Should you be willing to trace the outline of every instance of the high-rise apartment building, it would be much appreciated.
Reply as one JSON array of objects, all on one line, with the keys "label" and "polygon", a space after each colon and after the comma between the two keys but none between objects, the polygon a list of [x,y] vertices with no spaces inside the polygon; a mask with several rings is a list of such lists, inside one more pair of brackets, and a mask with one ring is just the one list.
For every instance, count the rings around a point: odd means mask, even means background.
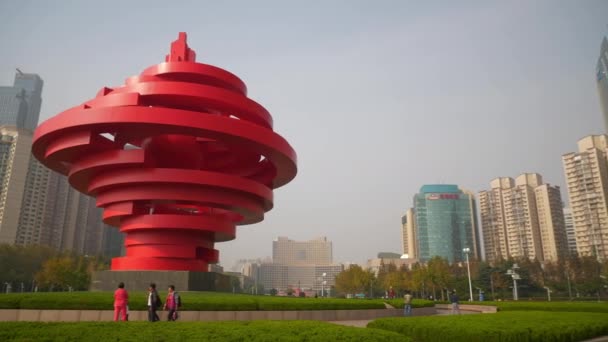
[{"label": "high-rise apartment building", "polygon": [[582,256],[594,256],[599,260],[607,260],[608,254],[608,135],[591,135],[578,141],[578,151],[566,154],[562,156],[576,238],[576,242],[578,254]]},{"label": "high-rise apartment building", "polygon": [[101,219],[101,209],[95,207],[95,201],[85,195],[78,193],[70,187],[65,176],[55,173],[38,162],[31,154],[32,135],[38,121],[42,101],[41,97],[43,82],[37,74],[27,74],[17,71],[13,87],[0,87],[0,243],[25,245],[34,244],[47,245],[60,250],[69,250],[84,254],[96,255],[104,253],[109,256],[119,255],[122,249],[122,235],[115,229],[106,228]]},{"label": "high-rise apartment building", "polygon": [[491,262],[512,257],[524,257],[532,259],[555,261],[567,254],[567,242],[563,214],[563,208],[559,187],[543,184],[542,177],[535,173],[527,173],[519,176],[515,179],[503,177],[492,180],[490,184],[491,189],[479,193],[482,227],[486,260]]},{"label": "high-rise apartment building", "polygon": [[332,263],[332,243],[326,237],[322,237],[308,241],[297,241],[291,240],[286,237],[278,237],[273,243],[273,263],[276,263],[288,265],[327,265]]},{"label": "high-rise apartment building", "polygon": [[564,208],[564,221],[567,239],[568,248],[570,255],[577,255],[576,234],[575,235],[574,222],[572,216],[572,212],[570,208]]},{"label": "high-rise apartment building", "polygon": [[435,256],[445,257],[450,263],[465,261],[465,256],[462,249],[469,248],[472,257],[476,258],[480,257],[479,237],[476,220],[475,202],[473,194],[460,190],[457,185],[424,185],[414,197],[413,216],[414,220],[416,245],[413,252],[416,258],[424,262]]},{"label": "high-rise apartment building", "polygon": [[42,94],[43,80],[36,74],[27,74],[18,70],[15,77],[13,86],[4,86],[0,87],[0,125],[5,125],[14,126],[21,129],[33,132],[38,123],[42,100],[41,95]]},{"label": "high-rise apartment building", "polygon": [[596,76],[598,93],[600,101],[601,106],[603,111],[604,119],[606,130],[608,133],[608,41],[606,37],[604,37],[601,44],[600,51],[600,55],[598,59],[596,70]]},{"label": "high-rise apartment building", "polygon": [[554,261],[566,257],[569,253],[566,228],[560,189],[558,186],[552,186],[548,184],[543,184],[535,188],[535,193],[538,215],[541,245],[543,257],[543,260]]},{"label": "high-rise apartment building", "polygon": [[414,214],[414,210],[411,208],[406,211],[406,214],[402,216],[402,247],[404,256],[409,259],[417,259],[417,251],[416,247],[417,245],[415,221]]},{"label": "high-rise apartment building", "polygon": [[51,206],[54,199],[54,194],[50,193],[49,185],[52,172],[33,157],[29,160],[25,185],[23,188],[24,193],[19,214],[19,219],[15,244],[21,245],[42,244],[49,245],[51,237],[51,231],[47,225],[49,216],[54,214],[46,206]]},{"label": "high-rise apartment building", "polygon": [[503,199],[503,193],[505,193],[514,186],[514,179],[506,177],[501,177],[491,181],[490,185],[491,189],[487,191],[482,191],[479,193],[480,213],[483,236],[484,241],[485,259],[489,261],[493,261],[505,258],[509,254],[508,249],[506,224],[506,220]]},{"label": "high-rise apartment building", "polygon": [[28,176],[28,167],[30,162],[31,154],[32,134],[27,132],[19,130],[13,126],[0,126],[0,243],[14,244],[17,239],[21,210],[25,197],[24,190]]}]

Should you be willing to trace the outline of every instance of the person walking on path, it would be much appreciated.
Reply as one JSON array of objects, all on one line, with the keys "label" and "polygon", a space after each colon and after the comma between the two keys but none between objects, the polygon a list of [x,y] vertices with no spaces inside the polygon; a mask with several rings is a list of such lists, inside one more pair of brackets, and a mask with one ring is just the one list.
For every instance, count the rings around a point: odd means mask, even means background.
[{"label": "person walking on path", "polygon": [[127,314],[128,296],[128,292],[124,288],[124,283],[120,282],[117,289],[114,293],[114,321],[119,321],[119,314],[122,318],[122,321],[127,321]]},{"label": "person walking on path", "polygon": [[451,296],[450,295],[450,299],[452,306],[451,314],[460,314],[459,303],[459,298],[456,292],[456,290],[453,290]]},{"label": "person walking on path", "polygon": [[392,286],[390,286],[390,288],[388,292],[388,298],[390,299],[394,299],[395,297],[395,292]]},{"label": "person walking on path", "polygon": [[412,314],[411,301],[412,303],[412,296],[410,293],[410,291],[406,291],[406,292],[404,296],[404,315],[407,316],[411,316]]},{"label": "person walking on path", "polygon": [[178,316],[178,309],[181,305],[181,299],[179,295],[175,290],[174,285],[170,285],[168,289],[168,294],[165,303],[164,310],[168,310],[168,314],[167,319],[169,321],[173,321],[177,320]]},{"label": "person walking on path", "polygon": [[148,308],[148,322],[155,322],[160,320],[160,319],[156,312],[159,307],[163,305],[158,294],[156,290],[156,283],[151,283],[148,290],[148,302],[147,300]]}]

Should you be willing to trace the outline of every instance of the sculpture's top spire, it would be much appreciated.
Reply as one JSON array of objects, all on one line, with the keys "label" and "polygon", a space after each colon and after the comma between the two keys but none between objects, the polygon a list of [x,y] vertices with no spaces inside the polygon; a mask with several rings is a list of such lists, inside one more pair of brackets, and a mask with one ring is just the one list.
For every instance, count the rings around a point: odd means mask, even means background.
[{"label": "sculpture's top spire", "polygon": [[187,36],[186,32],[180,32],[177,40],[176,40],[171,43],[171,47],[170,54],[166,56],[165,62],[180,62],[184,61],[195,62],[196,58],[196,54],[195,51],[189,48],[187,42]]}]

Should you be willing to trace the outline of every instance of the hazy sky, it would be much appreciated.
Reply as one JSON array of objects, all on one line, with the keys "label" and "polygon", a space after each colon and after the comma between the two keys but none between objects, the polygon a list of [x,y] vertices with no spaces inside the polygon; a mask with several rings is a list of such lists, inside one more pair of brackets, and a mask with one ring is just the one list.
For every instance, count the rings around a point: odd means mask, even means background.
[{"label": "hazy sky", "polygon": [[334,260],[362,262],[381,251],[400,251],[400,217],[412,203],[412,196],[426,183],[453,183],[476,192],[488,187],[490,179],[527,172],[541,172],[546,182],[562,186],[562,197],[568,201],[560,155],[575,150],[578,138],[604,132],[595,85],[595,68],[602,36],[608,32],[608,1],[253,1],[32,1],[0,0],[0,84],[12,84],[15,66],[40,75],[45,80],[41,121],[93,97],[101,87],[121,85],[125,78],[162,61],[178,31],[187,31],[190,46],[197,51],[197,61],[222,67],[238,75],[249,87],[249,95],[273,113],[276,131],[287,139],[299,154],[299,174],[293,182],[275,191],[275,207],[261,224],[240,227],[235,241],[219,244],[221,264],[230,267],[236,259],[271,256],[271,241],[279,235],[305,240],[324,235],[334,242]]}]

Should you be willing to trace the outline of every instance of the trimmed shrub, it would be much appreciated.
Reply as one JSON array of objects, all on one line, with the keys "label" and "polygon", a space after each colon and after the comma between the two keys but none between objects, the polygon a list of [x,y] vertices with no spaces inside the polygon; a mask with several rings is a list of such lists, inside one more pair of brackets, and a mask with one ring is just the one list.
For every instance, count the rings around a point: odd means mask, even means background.
[{"label": "trimmed shrub", "polygon": [[375,320],[369,323],[368,327],[401,333],[417,341],[433,342],[446,341],[462,341],[466,342],[481,341],[507,341],[512,342],[527,341],[557,342],[578,341],[608,334],[608,315],[603,313],[553,312],[530,311],[528,312],[506,312],[494,314],[437,316],[419,317],[385,318]]},{"label": "trimmed shrub", "polygon": [[[184,304],[181,309],[187,311],[236,311],[277,310],[325,310],[348,309],[352,310],[365,309],[384,309],[384,302],[379,300],[338,299],[328,298],[309,298],[262,296],[208,292],[180,292]],[[32,293],[0,295],[0,308],[9,309],[46,309],[101,310],[113,310],[113,293],[107,292],[55,292],[51,293]],[[129,306],[131,310],[147,310],[147,292],[129,292]],[[160,296],[164,303],[166,293],[161,292]]]},{"label": "trimmed shrub", "polygon": [[158,322],[154,323],[144,322],[62,323],[0,322],[0,341],[162,341],[367,341],[371,342],[378,341],[410,341],[399,334],[392,332],[373,329],[346,327],[323,322],[305,321],[251,321],[247,322]]}]

